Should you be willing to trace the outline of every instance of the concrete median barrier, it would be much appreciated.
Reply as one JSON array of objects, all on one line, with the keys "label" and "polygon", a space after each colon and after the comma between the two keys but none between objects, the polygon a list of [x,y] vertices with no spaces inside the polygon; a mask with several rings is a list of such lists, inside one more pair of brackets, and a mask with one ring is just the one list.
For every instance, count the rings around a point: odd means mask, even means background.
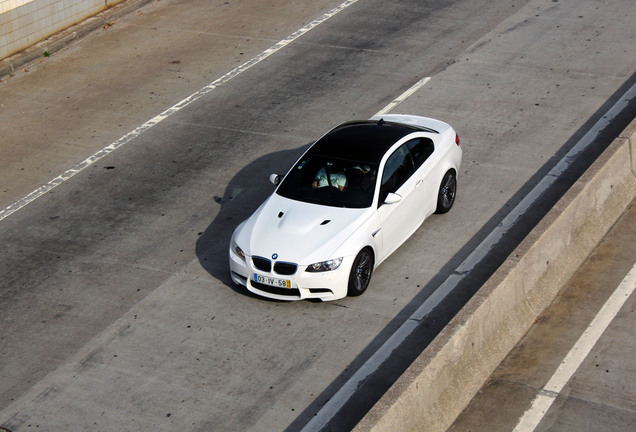
[{"label": "concrete median barrier", "polygon": [[466,406],[499,364],[517,343],[621,215],[636,196],[636,120],[615,140],[523,241],[479,291],[417,359],[356,427],[354,431],[442,431],[447,429]]}]

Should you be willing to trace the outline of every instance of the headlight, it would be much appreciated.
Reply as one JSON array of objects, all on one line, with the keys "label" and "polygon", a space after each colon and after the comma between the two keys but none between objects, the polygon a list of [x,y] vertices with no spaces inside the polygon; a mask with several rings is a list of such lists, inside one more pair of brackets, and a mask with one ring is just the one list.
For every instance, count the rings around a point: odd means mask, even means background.
[{"label": "headlight", "polygon": [[238,256],[244,261],[246,260],[245,255],[245,254],[241,248],[240,248],[234,240],[232,240],[232,249],[234,253]]},{"label": "headlight", "polygon": [[330,271],[334,270],[338,268],[342,262],[343,258],[339,258],[335,259],[321,262],[315,263],[307,267],[306,271],[311,272],[319,272]]}]

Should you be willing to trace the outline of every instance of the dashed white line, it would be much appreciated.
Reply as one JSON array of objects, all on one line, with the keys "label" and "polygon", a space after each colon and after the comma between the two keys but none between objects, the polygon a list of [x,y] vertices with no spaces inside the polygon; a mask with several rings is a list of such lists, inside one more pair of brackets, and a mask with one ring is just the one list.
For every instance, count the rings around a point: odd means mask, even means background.
[{"label": "dashed white line", "polygon": [[122,147],[146,131],[199,99],[208,93],[239,75],[267,58],[293,42],[330,18],[357,2],[359,0],[348,0],[344,2],[277,43],[257,56],[227,73],[198,91],[179,102],[122,137],[84,160],[65,172],[35,190],[26,196],[0,211],[0,222],[4,219],[50,191],[114,151]]},{"label": "dashed white line", "polygon": [[549,409],[558,395],[587,356],[620,310],[625,302],[629,298],[636,288],[636,263],[625,277],[566,356],[548,382],[534,399],[530,408],[523,414],[513,432],[533,432]]},{"label": "dashed white line", "polygon": [[379,116],[387,114],[391,111],[398,105],[405,100],[430,81],[431,77],[425,77],[419,81],[414,85],[393,101],[377,113],[375,116]]}]

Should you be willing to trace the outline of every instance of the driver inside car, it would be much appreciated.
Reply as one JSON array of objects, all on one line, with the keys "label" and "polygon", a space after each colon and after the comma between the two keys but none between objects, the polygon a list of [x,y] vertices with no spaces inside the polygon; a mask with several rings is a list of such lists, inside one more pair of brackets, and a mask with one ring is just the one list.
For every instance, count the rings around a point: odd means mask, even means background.
[{"label": "driver inside car", "polygon": [[331,186],[343,191],[347,185],[347,179],[345,173],[341,170],[334,167],[333,163],[327,163],[327,165],[319,170],[315,177],[314,181],[312,183],[312,188],[319,188]]}]

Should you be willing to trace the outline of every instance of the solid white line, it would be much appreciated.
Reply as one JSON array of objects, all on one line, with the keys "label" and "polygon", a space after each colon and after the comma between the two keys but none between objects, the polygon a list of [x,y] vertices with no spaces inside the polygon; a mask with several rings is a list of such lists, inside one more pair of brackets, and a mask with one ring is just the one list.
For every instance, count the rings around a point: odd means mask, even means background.
[{"label": "solid white line", "polygon": [[523,414],[513,432],[533,432],[549,409],[556,398],[590,352],[630,296],[636,288],[636,263],[601,309],[570,351],[547,383],[532,402],[532,406]]},{"label": "solid white line", "polygon": [[430,313],[449,295],[471,270],[475,268],[487,255],[490,250],[501,240],[517,221],[531,206],[537,200],[593,141],[604,128],[626,107],[630,100],[636,97],[636,84],[631,87],[556,165],[519,203],[455,270],[420,306],[409,318],[341,387],[301,431],[306,432],[321,431],[338,411],[351,397],[364,382],[373,373],[390,357],[392,353],[417,327],[420,322]]},{"label": "solid white line", "polygon": [[29,204],[111,153],[127,144],[147,130],[196,101],[208,93],[239,75],[267,58],[293,42],[316,27],[358,1],[359,0],[348,0],[344,2],[277,43],[257,56],[227,73],[219,78],[148,121],[111,144],[102,149],[24,197],[0,211],[0,221]]}]

